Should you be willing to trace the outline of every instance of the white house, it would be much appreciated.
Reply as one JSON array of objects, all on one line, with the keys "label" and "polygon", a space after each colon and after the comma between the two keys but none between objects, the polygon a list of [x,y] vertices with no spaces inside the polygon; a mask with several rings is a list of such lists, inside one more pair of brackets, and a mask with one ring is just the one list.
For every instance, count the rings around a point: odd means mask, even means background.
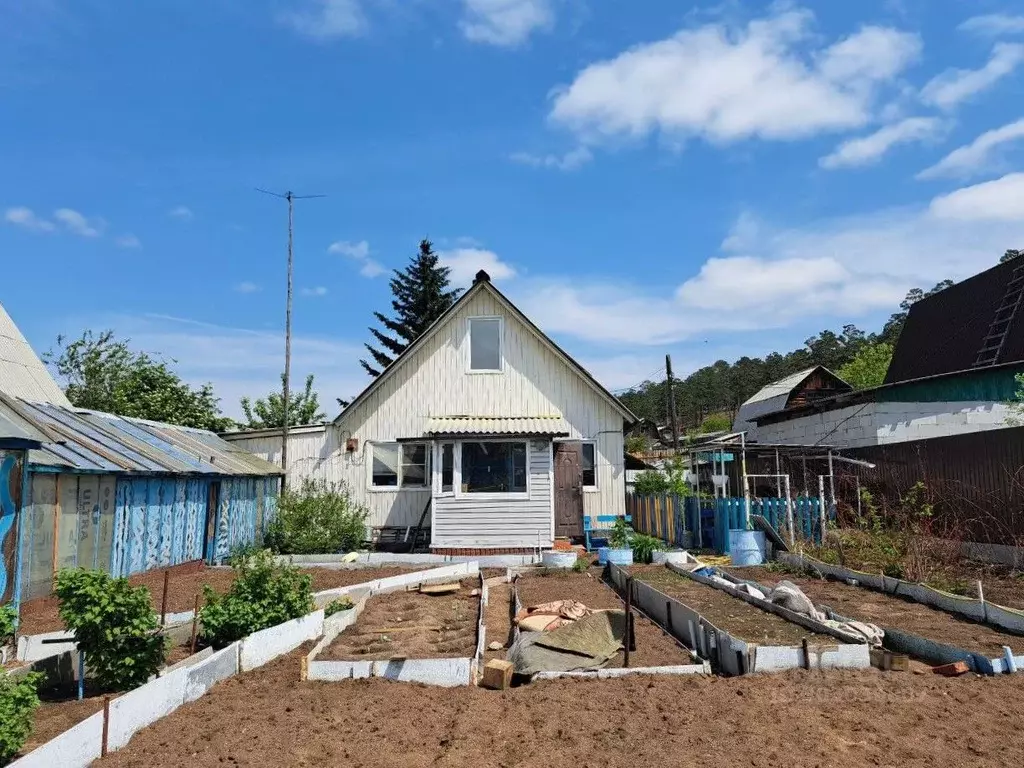
[{"label": "white house", "polygon": [[[447,553],[481,550],[510,553],[551,546],[555,538],[582,536],[584,515],[624,515],[625,495],[623,432],[637,418],[528,319],[480,271],[472,287],[330,424],[296,428],[290,432],[288,471],[292,483],[310,476],[347,484],[356,499],[370,510],[369,526],[415,526],[429,505],[432,550]],[[228,434],[224,436],[268,460],[280,462],[280,430]]]}]

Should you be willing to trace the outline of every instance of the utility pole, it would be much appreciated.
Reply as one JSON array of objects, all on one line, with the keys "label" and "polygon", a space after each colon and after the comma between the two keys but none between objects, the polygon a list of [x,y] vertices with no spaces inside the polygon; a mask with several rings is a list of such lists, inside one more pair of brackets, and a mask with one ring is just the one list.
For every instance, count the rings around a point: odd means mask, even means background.
[{"label": "utility pole", "polygon": [[288,440],[290,421],[290,379],[292,308],[293,300],[293,263],[294,201],[298,199],[308,199],[324,197],[326,195],[310,195],[302,196],[294,195],[290,190],[282,194],[256,188],[260,192],[287,200],[288,207],[288,226],[285,337],[285,354],[282,399],[283,412],[281,464],[283,472],[282,488],[287,488],[288,480]]},{"label": "utility pole", "polygon": [[666,355],[666,368],[668,391],[669,404],[674,452],[678,454],[679,449],[678,430],[678,425],[674,392],[672,367],[670,355]]}]

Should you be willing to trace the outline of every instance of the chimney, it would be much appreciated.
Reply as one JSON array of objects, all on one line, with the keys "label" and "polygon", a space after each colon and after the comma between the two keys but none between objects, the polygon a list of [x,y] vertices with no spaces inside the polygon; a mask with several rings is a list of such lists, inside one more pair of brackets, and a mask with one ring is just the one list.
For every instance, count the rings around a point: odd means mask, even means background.
[{"label": "chimney", "polygon": [[474,285],[481,282],[490,282],[490,276],[485,270],[481,270],[477,272],[473,283]]}]

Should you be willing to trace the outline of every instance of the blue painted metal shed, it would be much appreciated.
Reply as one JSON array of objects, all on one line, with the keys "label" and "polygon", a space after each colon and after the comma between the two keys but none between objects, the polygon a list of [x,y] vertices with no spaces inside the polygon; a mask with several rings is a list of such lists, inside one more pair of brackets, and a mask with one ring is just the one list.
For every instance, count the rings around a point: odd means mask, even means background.
[{"label": "blue painted metal shed", "polygon": [[100,568],[120,577],[200,559],[222,562],[235,547],[261,540],[268,522],[274,517],[280,484],[280,468],[223,440],[211,432],[50,404],[30,402],[0,394],[0,418],[22,431],[43,438],[27,452],[23,486],[25,490],[17,533],[18,561],[14,602],[47,596],[51,592],[53,575],[63,567]]}]

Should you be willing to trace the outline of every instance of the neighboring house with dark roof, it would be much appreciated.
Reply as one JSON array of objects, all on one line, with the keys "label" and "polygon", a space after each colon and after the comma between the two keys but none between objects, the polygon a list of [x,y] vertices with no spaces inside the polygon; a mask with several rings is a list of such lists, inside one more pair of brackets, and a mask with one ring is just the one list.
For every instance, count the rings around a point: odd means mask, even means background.
[{"label": "neighboring house with dark roof", "polygon": [[[626,407],[518,310],[481,272],[471,288],[328,425],[297,428],[289,442],[289,476],[295,480],[312,477],[348,484],[356,501],[370,509],[369,526],[416,526],[425,514],[431,530],[430,547],[437,552],[519,552],[552,547],[555,538],[582,536],[584,516],[625,514],[623,431],[637,419]],[[271,460],[280,455],[280,430],[264,430],[258,433],[231,433],[224,437]]]},{"label": "neighboring house with dark roof", "polygon": [[741,405],[733,425],[733,432],[747,432],[747,440],[757,440],[759,435],[756,420],[762,415],[800,407],[823,400],[834,395],[852,391],[852,387],[823,365],[818,365],[795,373],[765,386]]},{"label": "neighboring house with dark roof", "polygon": [[[0,483],[6,483],[7,496],[0,487],[0,604],[48,596],[55,573],[66,566],[99,569],[121,576],[197,560],[224,561],[232,548],[259,540],[275,511],[281,469],[224,441],[212,432],[74,408],[9,317],[0,306],[0,471]],[[16,463],[5,460],[15,454],[3,452],[4,435],[27,450]]]}]

